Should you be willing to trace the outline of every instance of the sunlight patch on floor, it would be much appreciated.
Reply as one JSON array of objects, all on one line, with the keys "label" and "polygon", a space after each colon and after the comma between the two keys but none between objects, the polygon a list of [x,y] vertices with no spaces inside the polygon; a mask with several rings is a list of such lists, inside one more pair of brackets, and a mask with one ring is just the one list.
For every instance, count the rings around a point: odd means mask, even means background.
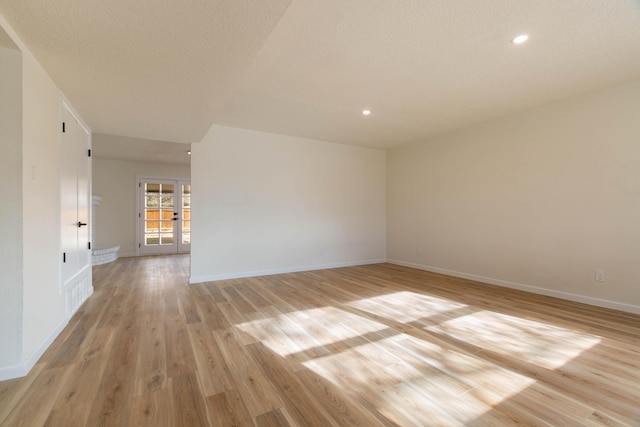
[{"label": "sunlight patch on floor", "polygon": [[281,356],[285,356],[317,347],[322,347],[337,343],[348,345],[349,340],[358,339],[362,335],[377,332],[388,329],[386,325],[331,306],[285,313],[272,317],[243,323],[235,326],[241,330],[262,341],[264,345]]},{"label": "sunlight patch on floor", "polygon": [[[404,334],[399,334],[393,337],[381,339],[349,350],[304,362],[303,366],[335,384],[350,395],[359,396],[391,420],[401,425],[463,425],[487,412],[494,405],[515,395],[533,384],[534,380],[474,357]],[[485,387],[491,387],[491,393],[471,393]]]},{"label": "sunlight patch on floor", "polygon": [[[237,325],[240,330],[253,336],[280,356],[298,359],[302,366],[336,385],[348,395],[368,404],[399,425],[439,425],[464,426],[479,420],[489,420],[501,414],[491,412],[493,407],[528,391],[539,400],[536,380],[484,359],[483,355],[490,351],[548,369],[557,369],[600,342],[600,337],[550,324],[486,310],[481,310],[448,300],[409,292],[397,292],[349,302],[346,309],[329,306],[276,314]],[[385,321],[379,322],[368,318],[369,313]]]},{"label": "sunlight patch on floor", "polygon": [[427,330],[443,334],[488,350],[503,354],[550,369],[557,369],[586,350],[601,342],[599,337],[549,324],[490,311],[479,311],[474,313],[463,316],[426,328]]},{"label": "sunlight patch on floor", "polygon": [[372,314],[389,318],[399,322],[409,322],[431,317],[449,311],[461,309],[467,307],[466,305],[441,298],[430,296],[408,291],[396,292],[350,302],[347,304],[352,307]]}]

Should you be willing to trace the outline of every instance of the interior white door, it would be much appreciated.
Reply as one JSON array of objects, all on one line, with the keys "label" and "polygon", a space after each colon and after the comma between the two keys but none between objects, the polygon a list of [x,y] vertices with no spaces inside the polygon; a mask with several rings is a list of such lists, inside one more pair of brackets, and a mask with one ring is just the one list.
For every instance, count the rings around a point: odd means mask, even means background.
[{"label": "interior white door", "polygon": [[159,179],[149,178],[139,178],[138,183],[138,204],[139,208],[138,217],[138,246],[140,255],[150,255],[189,252],[190,248],[190,184],[188,180]]},{"label": "interior white door", "polygon": [[63,286],[81,272],[91,266],[91,258],[89,224],[90,196],[90,133],[73,115],[67,106],[63,104],[62,115],[61,180],[61,243],[62,259],[61,280]]}]

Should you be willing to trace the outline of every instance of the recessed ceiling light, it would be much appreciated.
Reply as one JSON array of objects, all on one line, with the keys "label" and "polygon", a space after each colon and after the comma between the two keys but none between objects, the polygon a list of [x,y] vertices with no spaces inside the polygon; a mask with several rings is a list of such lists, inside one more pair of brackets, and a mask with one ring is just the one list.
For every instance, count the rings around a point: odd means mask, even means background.
[{"label": "recessed ceiling light", "polygon": [[191,155],[191,151],[190,150],[186,152],[188,153],[186,154]]},{"label": "recessed ceiling light", "polygon": [[363,115],[367,116],[371,114],[371,111],[369,110],[363,110],[362,113]]},{"label": "recessed ceiling light", "polygon": [[525,34],[523,34],[516,37],[512,40],[512,43],[516,44],[520,44],[525,42],[528,40],[529,36]]}]

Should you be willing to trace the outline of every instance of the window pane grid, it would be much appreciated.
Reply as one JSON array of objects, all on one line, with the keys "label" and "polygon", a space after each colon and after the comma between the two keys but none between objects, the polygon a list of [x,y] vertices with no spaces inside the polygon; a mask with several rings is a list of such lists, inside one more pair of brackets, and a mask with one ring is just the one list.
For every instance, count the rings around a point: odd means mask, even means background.
[{"label": "window pane grid", "polygon": [[[186,244],[190,244],[190,184],[182,184],[176,189],[175,184],[153,183],[144,183],[143,202],[144,206],[143,233],[143,241],[145,246],[171,245],[175,243],[175,225],[181,225],[182,237],[177,241]],[[173,220],[180,212],[180,223]],[[177,200],[175,195],[176,190],[182,190]]]},{"label": "window pane grid", "polygon": [[174,206],[174,184],[161,184],[145,183],[145,192],[144,196],[145,204],[144,241],[145,245],[154,245],[173,244],[174,216],[173,208]]}]

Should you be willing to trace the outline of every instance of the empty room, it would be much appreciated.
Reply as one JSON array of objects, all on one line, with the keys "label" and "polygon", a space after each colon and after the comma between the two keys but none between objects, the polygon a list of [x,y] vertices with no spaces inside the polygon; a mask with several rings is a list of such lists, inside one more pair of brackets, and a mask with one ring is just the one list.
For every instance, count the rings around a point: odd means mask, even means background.
[{"label": "empty room", "polygon": [[640,426],[640,2],[632,0],[333,0],[87,1],[0,0],[0,172],[3,183],[0,271],[0,426]]}]

